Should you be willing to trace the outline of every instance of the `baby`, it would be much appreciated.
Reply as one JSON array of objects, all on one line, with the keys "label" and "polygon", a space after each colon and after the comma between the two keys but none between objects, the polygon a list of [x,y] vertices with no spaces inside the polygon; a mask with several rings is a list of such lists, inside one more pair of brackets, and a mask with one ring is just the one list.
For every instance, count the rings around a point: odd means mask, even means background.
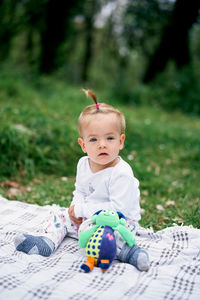
[{"label": "baby", "polygon": [[[89,228],[92,225],[90,219],[94,213],[102,209],[114,209],[123,213],[127,219],[127,227],[135,234],[138,226],[138,222],[141,218],[139,200],[140,196],[138,180],[134,176],[131,167],[119,155],[120,150],[124,148],[125,134],[125,119],[123,115],[120,111],[109,105],[102,103],[97,103],[96,94],[89,90],[85,93],[90,96],[95,103],[85,108],[78,118],[78,126],[80,135],[78,142],[82,150],[88,156],[84,156],[78,161],[74,195],[70,208],[66,208],[53,205],[50,213],[43,225],[35,235],[24,234],[16,236],[15,241],[15,246],[18,251],[22,251],[28,254],[39,254],[44,256],[48,256],[52,254],[60,244],[65,236],[78,238],[78,233]],[[149,268],[149,258],[146,251],[137,246],[129,247],[124,241],[118,233],[116,233],[117,249],[117,258],[121,261],[134,265],[139,271],[147,271]]]}]

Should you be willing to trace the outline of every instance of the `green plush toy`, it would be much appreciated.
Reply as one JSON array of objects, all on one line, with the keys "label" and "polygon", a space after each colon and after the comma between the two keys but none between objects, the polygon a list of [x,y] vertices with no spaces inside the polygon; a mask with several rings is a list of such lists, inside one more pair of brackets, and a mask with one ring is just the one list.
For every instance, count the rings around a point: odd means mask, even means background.
[{"label": "green plush toy", "polygon": [[86,248],[85,252],[87,259],[85,263],[81,265],[81,269],[83,269],[86,273],[92,270],[94,266],[100,267],[103,271],[109,268],[110,265],[116,255],[116,241],[114,231],[118,231],[129,246],[131,247],[135,245],[135,239],[132,233],[125,227],[126,221],[125,216],[121,212],[117,212],[111,209],[101,210],[95,213],[92,217],[92,223],[95,223],[93,227],[85,231],[79,233],[79,244],[80,248]]}]

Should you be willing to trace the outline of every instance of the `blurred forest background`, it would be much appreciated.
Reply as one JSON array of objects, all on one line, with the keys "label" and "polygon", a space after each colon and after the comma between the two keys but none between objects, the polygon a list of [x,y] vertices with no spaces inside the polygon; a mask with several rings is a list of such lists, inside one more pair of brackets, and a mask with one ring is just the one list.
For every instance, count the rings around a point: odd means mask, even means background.
[{"label": "blurred forest background", "polygon": [[62,205],[69,205],[73,188],[76,165],[77,161],[82,154],[76,142],[77,135],[76,122],[81,110],[91,102],[80,93],[81,87],[94,89],[102,102],[107,102],[121,108],[127,119],[127,143],[122,155],[133,167],[135,175],[141,180],[142,199],[141,204],[145,217],[142,225],[147,226],[151,225],[158,229],[176,222],[190,224],[200,227],[199,212],[200,139],[199,135],[200,121],[200,1],[190,0],[77,0],[70,1],[60,0],[0,0],[0,189],[0,193],[11,199],[16,199],[32,203],[47,204],[56,202]]},{"label": "blurred forest background", "polygon": [[188,113],[200,113],[200,103],[199,99],[200,89],[200,19],[199,14],[200,2],[193,0],[189,1],[185,0],[84,0],[63,1],[47,0],[0,0],[0,61],[9,60],[13,63],[21,66],[32,73],[55,73],[68,82],[75,84],[86,83],[90,86],[101,89],[108,89],[117,97],[126,103],[131,102],[138,104],[145,102],[150,103],[157,103],[171,109],[179,108]]}]

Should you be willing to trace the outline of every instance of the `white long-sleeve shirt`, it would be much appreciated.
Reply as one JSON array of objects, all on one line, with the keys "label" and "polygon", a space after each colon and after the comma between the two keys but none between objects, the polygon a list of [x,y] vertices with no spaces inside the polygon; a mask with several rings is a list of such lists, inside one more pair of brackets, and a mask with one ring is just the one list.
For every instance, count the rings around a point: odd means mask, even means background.
[{"label": "white long-sleeve shirt", "polygon": [[73,193],[73,200],[71,205],[75,205],[74,210],[76,217],[90,218],[97,210],[110,208],[121,212],[129,219],[137,222],[141,219],[139,200],[140,196],[139,185],[139,181],[134,177],[133,172],[129,164],[119,157],[119,162],[113,167],[107,168],[95,173],[92,172],[89,165],[88,156],[84,156],[79,161],[77,167],[77,173],[76,177],[75,190]]}]

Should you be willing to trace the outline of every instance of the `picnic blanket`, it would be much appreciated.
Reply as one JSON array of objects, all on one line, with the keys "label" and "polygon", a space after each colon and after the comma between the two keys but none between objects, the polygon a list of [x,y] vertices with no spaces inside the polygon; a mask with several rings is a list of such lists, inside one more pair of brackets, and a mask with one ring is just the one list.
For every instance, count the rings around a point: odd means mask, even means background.
[{"label": "picnic blanket", "polygon": [[31,299],[38,300],[60,300],[64,299],[77,300],[84,300],[88,299],[95,300],[101,299],[106,300],[146,299],[185,300],[187,299],[194,300],[200,299],[200,230],[196,229],[191,226],[175,226],[156,232],[151,229],[140,228],[136,237],[137,244],[148,251],[150,256],[151,266],[148,272],[141,272],[132,266],[115,260],[107,271],[103,273],[100,268],[96,268],[90,273],[85,273],[79,268],[85,259],[84,251],[78,247],[77,240],[70,238],[65,238],[61,245],[54,254],[47,258],[37,255],[27,255],[21,252],[16,251],[13,242],[15,235],[22,232],[35,232],[38,227],[48,213],[49,206],[42,207],[21,202],[8,200],[0,196],[0,300],[27,300]]}]

